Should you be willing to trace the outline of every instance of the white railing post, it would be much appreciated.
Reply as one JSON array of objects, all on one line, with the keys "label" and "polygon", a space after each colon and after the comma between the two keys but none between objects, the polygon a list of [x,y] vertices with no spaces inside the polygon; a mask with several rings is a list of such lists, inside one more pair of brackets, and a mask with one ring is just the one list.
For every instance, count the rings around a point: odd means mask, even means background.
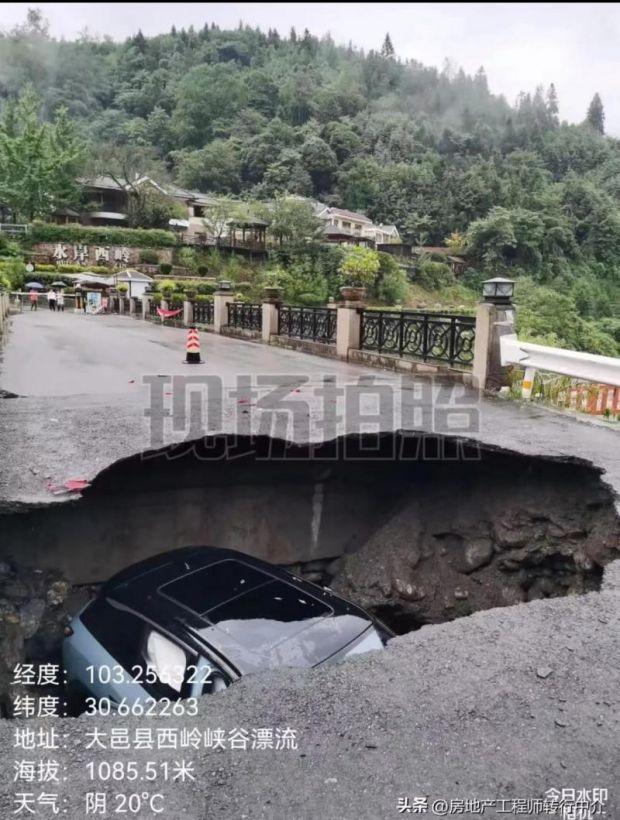
[{"label": "white railing post", "polygon": [[522,398],[527,400],[531,399],[532,391],[535,377],[536,373],[536,369],[532,367],[528,367],[525,371],[524,377],[522,383]]}]

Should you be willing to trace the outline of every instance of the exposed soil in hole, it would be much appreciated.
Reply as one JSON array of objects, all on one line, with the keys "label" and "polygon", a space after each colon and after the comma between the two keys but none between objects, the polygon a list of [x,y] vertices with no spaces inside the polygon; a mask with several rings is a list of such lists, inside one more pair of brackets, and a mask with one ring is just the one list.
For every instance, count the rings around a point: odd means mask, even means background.
[{"label": "exposed soil in hole", "polygon": [[[296,447],[267,439],[235,440],[233,453],[226,438],[182,445],[147,458],[131,457],[104,471],[79,501],[0,517],[0,561],[59,574],[74,585],[102,581],[129,564],[159,552],[195,543],[233,548],[282,565],[363,605],[399,633],[469,614],[480,609],[522,603],[538,598],[587,592],[599,588],[603,565],[620,556],[620,526],[611,493],[595,469],[585,463],[534,458],[434,436],[385,436],[333,441],[317,447]],[[30,592],[8,571],[0,572],[0,638],[4,647],[22,629],[35,636],[48,614],[47,590]],[[63,609],[71,606],[55,602],[56,637],[60,640]],[[38,642],[21,640],[25,657]]]}]

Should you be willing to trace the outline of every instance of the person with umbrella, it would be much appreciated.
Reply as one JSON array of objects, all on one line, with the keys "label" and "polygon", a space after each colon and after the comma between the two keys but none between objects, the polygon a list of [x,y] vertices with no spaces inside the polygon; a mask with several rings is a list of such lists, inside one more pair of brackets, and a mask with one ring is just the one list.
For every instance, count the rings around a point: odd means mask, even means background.
[{"label": "person with umbrella", "polygon": [[63,288],[65,287],[65,283],[61,281],[52,282],[52,286],[57,286],[56,297],[56,310],[60,312],[64,312],[64,293]]},{"label": "person with umbrella", "polygon": [[30,309],[36,311],[38,308],[38,290],[43,287],[40,283],[36,282],[30,282],[26,283],[25,287],[29,289],[29,293]]}]

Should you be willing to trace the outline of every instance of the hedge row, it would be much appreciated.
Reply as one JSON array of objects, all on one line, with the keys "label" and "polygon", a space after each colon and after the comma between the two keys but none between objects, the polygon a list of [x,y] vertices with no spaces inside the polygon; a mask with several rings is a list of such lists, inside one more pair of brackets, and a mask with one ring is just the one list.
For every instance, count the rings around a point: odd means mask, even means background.
[{"label": "hedge row", "polygon": [[52,272],[57,274],[70,273],[80,273],[85,272],[106,275],[110,275],[114,272],[111,268],[104,266],[89,266],[73,264],[59,265],[35,263],[35,273],[46,272]]},{"label": "hedge row", "polygon": [[31,243],[58,242],[106,245],[118,245],[149,248],[162,247],[172,247],[177,245],[177,238],[173,232],[159,229],[138,229],[107,227],[87,227],[71,225],[58,225],[46,223],[34,222],[30,227],[27,238]]}]

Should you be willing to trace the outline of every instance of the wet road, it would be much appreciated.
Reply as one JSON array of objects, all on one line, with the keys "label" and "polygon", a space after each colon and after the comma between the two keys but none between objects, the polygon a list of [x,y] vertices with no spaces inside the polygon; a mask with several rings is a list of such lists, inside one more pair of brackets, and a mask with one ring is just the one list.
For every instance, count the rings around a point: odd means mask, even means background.
[{"label": "wet road", "polygon": [[[0,388],[18,394],[19,398],[0,400],[0,510],[53,501],[46,484],[78,477],[90,478],[120,458],[217,432],[267,435],[299,443],[329,440],[346,433],[404,430],[459,436],[518,453],[568,460],[577,458],[592,462],[605,473],[604,479],[620,497],[620,436],[618,431],[580,421],[524,403],[481,396],[461,385],[443,386],[419,377],[404,376],[258,343],[200,333],[204,365],[192,367],[184,364],[186,331],[119,316],[98,317],[43,311],[14,315],[0,365]],[[187,375],[201,384],[185,384]]]},{"label": "wet road", "polygon": [[0,387],[22,396],[45,396],[134,394],[144,375],[219,375],[226,384],[234,384],[238,374],[281,374],[285,376],[301,375],[315,381],[326,375],[352,380],[363,374],[379,375],[377,371],[328,359],[311,356],[298,352],[208,333],[200,333],[201,349],[204,365],[189,367],[184,364],[187,330],[121,316],[90,316],[71,312],[59,313],[41,309],[35,313],[25,312],[13,317],[11,332],[4,354],[0,375]]}]

